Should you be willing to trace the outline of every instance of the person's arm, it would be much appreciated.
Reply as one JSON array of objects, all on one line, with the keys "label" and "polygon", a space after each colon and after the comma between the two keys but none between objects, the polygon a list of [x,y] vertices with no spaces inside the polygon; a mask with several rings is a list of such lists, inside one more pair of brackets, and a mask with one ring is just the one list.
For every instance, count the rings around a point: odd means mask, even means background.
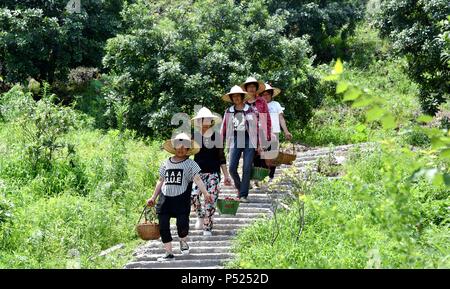
[{"label": "person's arm", "polygon": [[210,195],[207,191],[206,187],[201,178],[199,174],[196,174],[193,179],[193,180],[198,187],[201,192],[201,194],[202,192],[206,201],[207,199],[207,202],[211,202],[211,197]]},{"label": "person's arm", "polygon": [[155,188],[154,192],[152,196],[147,202],[148,206],[152,207],[153,206],[155,205],[157,197],[158,197],[161,191],[162,186],[164,183],[164,178],[162,177],[161,176]]},{"label": "person's arm", "polygon": [[280,125],[282,128],[284,133],[287,140],[291,140],[292,139],[292,135],[288,130],[284,117],[284,114],[282,113],[279,114]]},{"label": "person's arm", "polygon": [[224,184],[227,185],[231,185],[231,179],[227,169],[225,156],[224,149],[219,148],[219,157],[221,169],[223,173],[224,177]]}]

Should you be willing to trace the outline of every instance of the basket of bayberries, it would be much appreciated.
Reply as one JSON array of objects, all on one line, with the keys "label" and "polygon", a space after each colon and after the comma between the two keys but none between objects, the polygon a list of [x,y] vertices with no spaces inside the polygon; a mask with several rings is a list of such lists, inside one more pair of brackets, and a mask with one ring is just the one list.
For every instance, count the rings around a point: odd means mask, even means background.
[{"label": "basket of bayberries", "polygon": [[217,204],[217,206],[221,214],[237,215],[236,214],[240,203],[239,199],[230,197],[226,197],[223,199],[218,199]]}]

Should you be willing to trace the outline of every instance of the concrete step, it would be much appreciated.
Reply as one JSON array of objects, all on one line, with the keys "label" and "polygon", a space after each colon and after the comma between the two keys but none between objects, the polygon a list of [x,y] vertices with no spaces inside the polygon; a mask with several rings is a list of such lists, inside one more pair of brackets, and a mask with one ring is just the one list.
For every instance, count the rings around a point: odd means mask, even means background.
[{"label": "concrete step", "polygon": [[[175,257],[175,263],[176,261],[187,260],[209,260],[213,259],[217,260],[230,259],[234,257],[234,254],[232,253],[191,253],[187,255],[179,254],[178,255],[175,251],[174,253]],[[139,262],[140,261],[155,261],[159,258],[165,254],[150,254],[148,255],[142,256],[138,256],[135,260]]]},{"label": "concrete step", "polygon": [[[224,223],[214,222],[213,229],[214,231],[227,230],[235,230],[247,227],[248,225],[249,224],[240,223],[236,223],[232,224],[228,223]],[[203,231],[202,229],[200,230],[194,228],[194,224],[190,224],[190,228],[189,231],[190,233],[196,231]],[[170,226],[172,230],[176,230],[176,225],[172,225]]]},{"label": "concrete step", "polygon": [[[231,240],[214,241],[205,239],[206,240],[200,241],[192,241],[188,236],[188,243],[191,248],[203,247],[205,246],[212,247],[216,246],[217,247],[231,246],[232,242]],[[148,249],[157,248],[163,248],[163,244],[159,241],[160,242],[146,244],[143,250],[144,251]],[[179,243],[174,241],[173,244],[174,247],[178,246]]]},{"label": "concrete step", "polygon": [[[197,242],[203,242],[222,241],[228,241],[228,242],[232,241],[235,237],[235,235],[216,235],[213,231],[213,236],[193,235],[188,235],[187,239],[188,243]],[[176,234],[172,234],[173,242],[179,242],[179,238]]]},{"label": "concrete step", "polygon": [[225,259],[207,259],[195,260],[177,260],[169,262],[147,261],[137,261],[129,263],[124,267],[127,269],[137,269],[141,268],[144,269],[148,268],[149,269],[177,268],[194,267],[209,267],[213,266],[214,267],[221,266],[229,260]]},{"label": "concrete step", "polygon": [[[235,228],[233,229],[214,229],[212,233],[213,235],[214,236],[223,236],[236,235],[238,230]],[[189,232],[188,237],[191,236],[203,236],[203,230],[196,230],[190,229]],[[171,229],[171,233],[172,237],[177,235],[177,233],[176,229]]]},{"label": "concrete step", "polygon": [[[192,247],[191,245],[190,249],[190,253],[192,254],[209,253],[229,253],[230,251],[230,246],[216,247],[218,246],[204,247]],[[150,248],[144,251],[140,254],[136,254],[135,257],[136,260],[142,260],[141,257],[144,257],[148,255],[157,254],[160,256],[165,252],[164,248],[160,247],[161,248]],[[173,250],[175,254],[181,254],[181,252],[178,247],[177,249],[175,246]]]},{"label": "concrete step", "polygon": [[[248,225],[254,222],[257,219],[249,218],[235,218],[229,217],[231,218],[214,217],[214,224],[244,224]],[[190,225],[195,225],[195,224],[197,220],[196,218],[191,218],[190,221]]]}]

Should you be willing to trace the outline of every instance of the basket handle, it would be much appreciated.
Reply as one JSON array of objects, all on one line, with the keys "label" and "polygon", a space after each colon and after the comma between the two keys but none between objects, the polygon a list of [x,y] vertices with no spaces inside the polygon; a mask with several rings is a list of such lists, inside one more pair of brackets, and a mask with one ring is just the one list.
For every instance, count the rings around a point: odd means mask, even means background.
[{"label": "basket handle", "polygon": [[[289,144],[289,143],[292,144],[292,151],[295,152],[296,152],[295,147],[295,146],[294,142],[285,142]],[[280,147],[281,149],[281,144]]]},{"label": "basket handle", "polygon": [[144,218],[146,222],[148,221],[147,217],[145,213],[148,207],[149,208],[151,209],[153,207],[149,207],[146,203],[146,206],[145,204],[142,212],[137,223],[137,225],[139,224],[142,218],[143,215],[144,217]]}]

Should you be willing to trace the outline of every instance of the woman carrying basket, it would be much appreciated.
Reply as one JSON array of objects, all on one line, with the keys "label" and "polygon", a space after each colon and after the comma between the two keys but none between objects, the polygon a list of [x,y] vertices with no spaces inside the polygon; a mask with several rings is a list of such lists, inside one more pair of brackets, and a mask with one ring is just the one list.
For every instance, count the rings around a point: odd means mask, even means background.
[{"label": "woman carrying basket", "polygon": [[202,204],[200,196],[200,191],[198,186],[194,185],[192,193],[192,203],[197,213],[197,221],[195,225],[195,229],[203,229],[203,235],[208,236],[212,236],[213,222],[213,216],[216,210],[216,205],[220,190],[219,191],[221,176],[221,168],[224,175],[224,185],[231,185],[231,180],[226,165],[226,160],[223,147],[223,141],[221,135],[213,130],[215,123],[220,120],[220,117],[215,116],[207,107],[202,107],[193,119],[195,127],[200,129],[194,133],[194,140],[201,145],[200,153],[195,154],[194,159],[201,169],[200,177],[206,186],[206,188],[212,199],[211,203],[206,201]]},{"label": "woman carrying basket", "polygon": [[[281,93],[281,89],[272,87],[269,83],[265,83],[265,90],[260,94],[267,102],[268,107],[271,117],[271,121],[272,131],[274,134],[276,140],[279,140],[279,135],[281,131],[280,128],[280,124],[287,140],[292,140],[292,135],[289,131],[287,127],[283,112],[285,108],[281,107],[280,103],[272,99]],[[276,166],[269,166],[270,171],[269,178],[269,183],[273,179],[275,174]]]},{"label": "woman carrying basket", "polygon": [[[272,127],[271,117],[266,100],[259,95],[265,90],[265,86],[264,82],[260,81],[253,77],[248,77],[245,82],[240,85],[242,89],[248,93],[249,97],[246,103],[251,106],[257,117],[257,129],[258,141],[257,150],[254,157],[253,163],[255,167],[267,167],[265,159],[261,158],[264,151],[269,147],[269,143],[271,140]],[[255,185],[259,184],[256,180]]]},{"label": "woman carrying basket", "polygon": [[147,202],[149,206],[154,206],[158,195],[159,197],[156,207],[159,221],[161,238],[166,252],[164,257],[158,258],[158,261],[170,261],[174,260],[174,255],[172,249],[172,238],[170,228],[170,219],[175,217],[178,234],[180,241],[180,249],[182,254],[189,254],[189,247],[186,241],[189,230],[189,218],[191,207],[191,197],[193,181],[197,185],[200,191],[204,194],[205,200],[210,201],[210,196],[199,174],[201,169],[194,160],[189,159],[189,156],[198,153],[200,149],[198,144],[193,141],[186,133],[180,133],[174,138],[166,141],[163,146],[165,150],[174,155],[165,161],[161,166],[159,171],[160,178],[157,184],[153,195]]}]

